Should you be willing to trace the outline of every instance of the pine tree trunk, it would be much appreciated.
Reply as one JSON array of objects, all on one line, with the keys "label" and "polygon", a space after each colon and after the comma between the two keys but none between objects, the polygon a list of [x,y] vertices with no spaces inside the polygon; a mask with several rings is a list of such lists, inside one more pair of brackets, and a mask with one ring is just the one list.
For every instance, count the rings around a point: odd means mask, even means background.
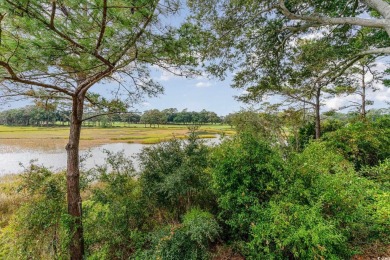
[{"label": "pine tree trunk", "polygon": [[321,88],[317,89],[316,97],[315,110],[315,138],[316,140],[320,139],[321,135],[321,126],[320,109],[320,100]]},{"label": "pine tree trunk", "polygon": [[362,103],[361,114],[362,118],[365,118],[366,116],[366,90],[365,73],[366,73],[365,71],[364,64],[362,67],[362,96],[361,94],[362,99]]},{"label": "pine tree trunk", "polygon": [[82,202],[80,194],[80,187],[79,182],[80,178],[79,165],[79,148],[82,120],[84,96],[78,96],[73,98],[72,111],[70,129],[69,141],[66,147],[67,153],[67,194],[68,214],[74,218],[70,228],[72,236],[69,250],[70,252],[70,259],[75,260],[79,260],[83,259],[84,251],[83,229],[82,224]]}]

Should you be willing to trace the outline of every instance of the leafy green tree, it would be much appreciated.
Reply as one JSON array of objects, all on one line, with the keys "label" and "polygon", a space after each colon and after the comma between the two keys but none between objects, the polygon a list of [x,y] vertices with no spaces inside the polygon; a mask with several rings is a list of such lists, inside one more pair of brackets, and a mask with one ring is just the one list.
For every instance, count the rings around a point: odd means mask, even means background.
[{"label": "leafy green tree", "polygon": [[177,116],[178,110],[175,108],[170,108],[166,109],[162,110],[162,111],[165,115],[167,119],[168,124],[169,123],[173,123],[174,122],[174,118]]},{"label": "leafy green tree", "polygon": [[[388,2],[381,0],[361,0],[353,2],[344,0],[336,2],[329,0],[320,2],[316,1],[304,1],[298,0],[294,1],[274,0],[250,1],[216,0],[212,1],[196,0],[190,0],[189,5],[194,14],[193,16],[204,28],[208,28],[208,34],[210,40],[205,48],[205,57],[219,60],[208,68],[218,75],[224,74],[224,70],[234,68],[237,64],[246,71],[239,72],[251,82],[255,82],[257,77],[263,73],[268,74],[271,67],[275,69],[286,62],[284,55],[290,51],[297,39],[302,39],[312,35],[332,32],[327,37],[333,38],[335,44],[343,42],[344,48],[353,47],[349,49],[351,56],[339,68],[347,68],[363,56],[373,54],[386,55],[390,54],[389,43],[389,26],[386,20],[389,16],[390,6]],[[361,29],[367,30],[366,37],[353,46],[347,46],[354,37],[359,37]],[[246,70],[252,67],[252,71]]]},{"label": "leafy green tree", "polygon": [[140,119],[140,121],[146,125],[147,124],[151,125],[149,126],[155,125],[159,126],[160,124],[164,124],[167,122],[167,118],[165,114],[157,109],[153,109],[151,110],[145,111],[142,115]]},{"label": "leafy green tree", "polygon": [[[163,17],[176,14],[179,7],[178,1],[152,1],[138,0],[131,2],[118,0],[114,4],[107,0],[99,1],[88,0],[52,1],[48,3],[37,0],[30,1],[18,0],[5,0],[0,2],[1,33],[0,64],[1,98],[23,95],[34,98],[68,99],[72,105],[69,141],[67,147],[67,193],[68,211],[76,220],[72,230],[73,242],[70,247],[71,259],[82,259],[84,252],[83,234],[81,219],[82,205],[79,186],[79,147],[81,127],[83,120],[84,105],[87,101],[94,103],[89,94],[91,87],[98,83],[116,81],[133,100],[145,94],[154,95],[162,92],[162,87],[150,78],[148,66],[151,64],[162,67],[167,70],[183,68],[183,74],[187,71],[185,65],[194,65],[197,61],[193,47],[200,40],[194,36],[189,36],[194,30],[192,25],[186,24],[178,29],[168,25],[162,27]],[[123,84],[123,79],[133,83],[133,87]]]}]

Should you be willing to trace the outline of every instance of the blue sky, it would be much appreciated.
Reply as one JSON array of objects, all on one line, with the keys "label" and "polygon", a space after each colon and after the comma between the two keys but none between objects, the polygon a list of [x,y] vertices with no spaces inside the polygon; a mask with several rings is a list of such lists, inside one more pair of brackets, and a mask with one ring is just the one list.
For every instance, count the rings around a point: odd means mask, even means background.
[{"label": "blue sky", "polygon": [[234,96],[238,95],[243,91],[230,88],[231,77],[224,81],[215,80],[204,77],[198,77],[194,79],[189,79],[173,76],[163,71],[155,80],[159,80],[165,89],[165,93],[155,98],[146,99],[143,103],[139,105],[140,110],[154,108],[161,109],[173,107],[181,110],[186,108],[191,111],[199,111],[203,109],[215,112],[219,115],[223,115],[240,110],[240,107],[245,105],[235,100]]}]

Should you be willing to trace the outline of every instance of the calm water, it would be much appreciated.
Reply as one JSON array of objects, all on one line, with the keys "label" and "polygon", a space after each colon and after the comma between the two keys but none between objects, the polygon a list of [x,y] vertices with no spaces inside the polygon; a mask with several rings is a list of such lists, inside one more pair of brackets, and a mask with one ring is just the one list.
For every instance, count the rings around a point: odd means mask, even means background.
[{"label": "calm water", "polygon": [[[43,165],[50,168],[55,171],[65,169],[66,165],[66,153],[65,148],[46,151],[40,150],[29,149],[13,146],[0,145],[0,175],[15,173],[19,173],[23,171],[21,164],[27,166],[31,160],[37,160],[37,164]],[[106,157],[104,150],[108,150],[112,152],[118,152],[123,151],[129,157],[136,156],[146,145],[139,144],[117,143],[112,144],[107,144],[95,147],[88,150],[81,150],[81,156],[88,155],[88,157],[84,163],[86,168],[91,168],[97,165],[103,164]],[[218,143],[218,138],[205,140],[209,144]],[[136,160],[133,160],[136,167]]]}]

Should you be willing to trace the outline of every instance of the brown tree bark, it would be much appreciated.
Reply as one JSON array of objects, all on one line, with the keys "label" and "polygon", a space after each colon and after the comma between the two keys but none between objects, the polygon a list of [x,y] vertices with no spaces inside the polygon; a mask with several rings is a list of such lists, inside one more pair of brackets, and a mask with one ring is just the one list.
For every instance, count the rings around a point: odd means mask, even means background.
[{"label": "brown tree bark", "polygon": [[75,260],[79,260],[83,259],[84,253],[83,226],[82,228],[82,202],[80,192],[80,187],[79,183],[80,179],[79,162],[79,146],[83,112],[84,101],[85,95],[79,95],[74,97],[73,96],[72,111],[70,129],[69,141],[66,147],[67,153],[67,194],[68,214],[73,217],[70,229],[72,236],[69,250],[70,254],[70,259]]},{"label": "brown tree bark", "polygon": [[362,65],[362,94],[361,92],[362,101],[361,114],[362,118],[365,118],[366,116],[366,90],[365,73],[366,75],[365,67],[366,66]]},{"label": "brown tree bark", "polygon": [[320,139],[321,135],[321,125],[320,108],[320,100],[321,90],[319,87],[316,92],[315,101],[315,138],[316,140]]}]

